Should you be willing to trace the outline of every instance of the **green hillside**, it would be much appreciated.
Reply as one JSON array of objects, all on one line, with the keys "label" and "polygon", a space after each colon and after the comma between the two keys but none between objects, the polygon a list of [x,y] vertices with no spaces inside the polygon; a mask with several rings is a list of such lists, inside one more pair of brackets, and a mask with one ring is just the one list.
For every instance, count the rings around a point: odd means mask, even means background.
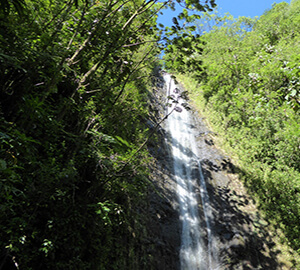
[{"label": "green hillside", "polygon": [[253,19],[244,17],[234,18],[228,14],[223,17],[213,14],[206,14],[195,22],[197,35],[193,37],[193,43],[185,42],[196,32],[190,33],[185,32],[177,36],[175,42],[170,42],[165,56],[166,68],[176,73],[187,89],[191,90],[191,97],[218,135],[219,140],[223,140],[223,145],[231,155],[235,156],[242,177],[246,186],[258,197],[260,206],[266,212],[269,219],[273,221],[283,230],[288,243],[291,247],[300,253],[300,97],[300,0],[294,0],[290,5],[284,2],[274,5],[259,18]]}]

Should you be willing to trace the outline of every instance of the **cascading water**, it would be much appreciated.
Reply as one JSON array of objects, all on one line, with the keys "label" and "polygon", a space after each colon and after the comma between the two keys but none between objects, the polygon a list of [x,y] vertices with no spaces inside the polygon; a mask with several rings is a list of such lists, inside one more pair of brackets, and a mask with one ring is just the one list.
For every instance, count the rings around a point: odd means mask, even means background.
[{"label": "cascading water", "polygon": [[[172,148],[174,173],[177,183],[177,190],[180,209],[180,217],[182,224],[180,258],[181,270],[218,270],[217,255],[211,230],[212,212],[210,208],[209,199],[197,152],[197,146],[193,126],[192,118],[189,111],[181,108],[179,104],[181,99],[179,90],[177,89],[174,81],[168,73],[164,77],[167,87],[167,97],[172,96],[173,105],[168,108],[167,115],[168,113],[167,124],[172,144]],[[199,209],[201,205],[204,218],[204,223],[200,221]]]}]

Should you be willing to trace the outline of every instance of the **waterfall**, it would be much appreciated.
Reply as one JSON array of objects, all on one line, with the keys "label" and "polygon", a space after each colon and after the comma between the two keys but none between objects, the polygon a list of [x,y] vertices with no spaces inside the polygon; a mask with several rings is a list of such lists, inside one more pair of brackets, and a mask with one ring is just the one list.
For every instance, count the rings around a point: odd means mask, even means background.
[{"label": "waterfall", "polygon": [[[167,108],[167,114],[170,114],[167,119],[167,126],[172,146],[173,164],[175,177],[177,184],[177,190],[180,212],[180,217],[182,225],[180,255],[181,270],[217,270],[217,254],[213,239],[213,235],[211,229],[211,223],[213,218],[205,181],[202,172],[198,154],[193,120],[189,111],[181,107],[180,102],[184,102],[180,97],[180,91],[177,89],[174,81],[168,73],[164,77],[167,88],[167,97],[172,96],[169,102],[173,105]],[[199,210],[202,207],[203,216],[201,221]]]}]

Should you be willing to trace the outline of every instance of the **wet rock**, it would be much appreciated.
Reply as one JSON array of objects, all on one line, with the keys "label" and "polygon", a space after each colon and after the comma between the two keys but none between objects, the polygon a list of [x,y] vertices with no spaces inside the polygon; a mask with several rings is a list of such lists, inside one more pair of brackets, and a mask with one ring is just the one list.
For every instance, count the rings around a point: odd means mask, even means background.
[{"label": "wet rock", "polygon": [[[219,151],[214,144],[214,134],[207,129],[202,118],[195,113],[195,123],[190,127],[197,137],[197,143],[199,150],[199,155],[191,165],[192,173],[195,177],[199,177],[199,160],[207,186],[213,217],[211,224],[212,233],[217,236],[217,250],[219,258],[219,270],[271,269],[269,270],[288,269],[280,266],[276,260],[276,254],[266,254],[264,242],[269,239],[267,231],[263,235],[256,235],[257,231],[261,232],[269,225],[258,216],[254,217],[257,210],[239,181],[236,173],[238,170],[231,161],[229,157]],[[146,246],[151,260],[151,269],[178,270],[180,265],[179,260],[179,254],[181,231],[181,224],[179,219],[176,190],[176,184],[173,178],[172,158],[170,154],[171,141],[167,137],[163,124],[161,130],[157,132],[157,141],[151,145],[151,152],[155,160],[152,168],[150,180],[155,188],[149,194],[149,208],[147,222],[148,236],[142,244]],[[163,115],[165,96],[158,91],[156,95],[155,106],[159,106],[159,112],[155,115],[161,119]],[[203,216],[203,207],[199,202],[199,215]],[[207,232],[203,229],[203,239],[207,240]],[[200,194],[198,187],[194,188]],[[201,226],[206,226],[203,220]]]},{"label": "wet rock", "polygon": [[[169,152],[170,144],[163,126],[160,126],[155,133],[155,140],[148,144],[148,149],[153,157],[153,161],[150,168],[151,173],[149,180],[151,182],[148,193],[148,206],[147,225],[147,236],[142,244],[146,246],[149,257],[147,264],[149,269],[179,270],[179,260],[180,232],[180,225],[177,207],[177,202],[176,187],[172,178],[172,173],[171,158]],[[154,102],[159,110],[155,115],[156,119],[153,120],[152,125],[148,122],[148,126],[153,129],[155,124],[159,122],[164,117],[165,95],[162,90],[154,94]]]},{"label": "wet rock", "polygon": [[226,232],[222,234],[223,238],[227,240],[230,240],[232,237],[232,233],[228,232]]},{"label": "wet rock", "polygon": [[246,248],[246,244],[244,239],[241,235],[237,233],[232,238],[229,243],[229,250],[230,248],[233,252],[238,253],[240,254],[244,252]]},{"label": "wet rock", "polygon": [[178,112],[182,112],[182,108],[177,106],[173,109]]}]

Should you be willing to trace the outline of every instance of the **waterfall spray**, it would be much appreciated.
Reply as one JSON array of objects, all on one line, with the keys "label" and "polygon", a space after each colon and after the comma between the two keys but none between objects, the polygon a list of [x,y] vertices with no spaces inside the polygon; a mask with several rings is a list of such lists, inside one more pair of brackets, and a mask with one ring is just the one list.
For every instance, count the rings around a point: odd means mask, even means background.
[{"label": "waterfall spray", "polygon": [[[213,236],[211,228],[212,212],[210,206],[205,180],[202,173],[201,166],[198,156],[196,140],[193,128],[193,123],[190,112],[180,107],[180,92],[176,86],[174,80],[167,74],[164,76],[167,88],[167,98],[172,95],[173,104],[167,110],[168,115],[173,110],[167,120],[167,124],[172,144],[172,149],[174,173],[177,184],[177,191],[180,209],[180,217],[182,225],[180,255],[181,270],[217,270],[217,253],[213,243]],[[202,206],[205,222],[205,228],[202,228],[200,223],[199,208]],[[197,192],[200,188],[200,196]],[[195,174],[195,169],[199,172]]]}]

